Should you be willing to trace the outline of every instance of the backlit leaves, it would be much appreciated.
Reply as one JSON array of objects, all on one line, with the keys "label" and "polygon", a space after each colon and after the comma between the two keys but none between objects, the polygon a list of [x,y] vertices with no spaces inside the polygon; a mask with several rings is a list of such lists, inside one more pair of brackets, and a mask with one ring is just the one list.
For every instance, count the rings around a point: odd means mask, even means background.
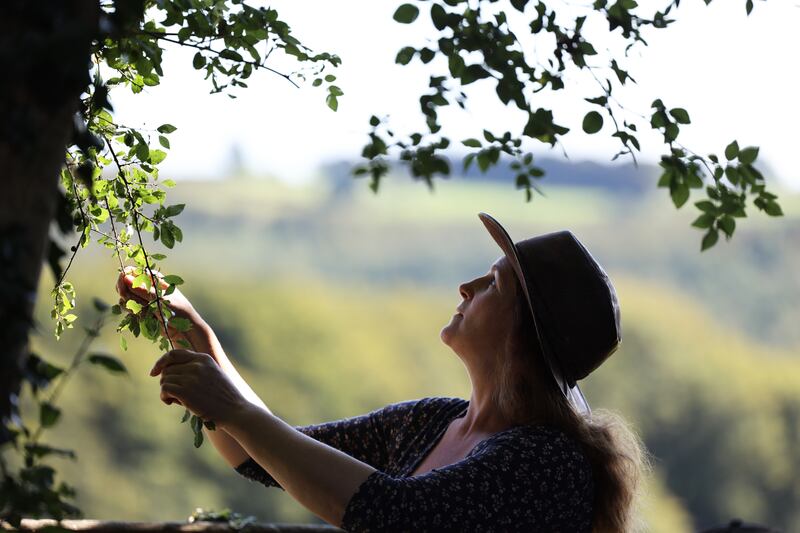
[{"label": "backlit leaves", "polygon": [[415,21],[419,14],[419,9],[412,4],[406,3],[398,7],[393,16],[394,20],[400,23],[407,24],[411,23]]},{"label": "backlit leaves", "polygon": [[585,115],[582,126],[584,131],[589,134],[593,134],[598,132],[602,129],[603,123],[603,118],[599,113],[595,111],[591,111]]},{"label": "backlit leaves", "polygon": [[[583,95],[585,100],[603,109],[586,112],[580,125],[585,133],[597,134],[606,127],[621,146],[612,159],[628,155],[635,161],[641,149],[640,128],[647,124],[662,135],[666,147],[658,186],[668,188],[672,202],[678,209],[690,201],[692,190],[699,189],[712,201],[722,203],[727,209],[712,219],[706,216],[697,224],[730,237],[735,229],[734,216],[743,216],[746,196],[755,197],[754,206],[777,216],[781,207],[766,195],[763,178],[754,167],[758,149],[751,149],[733,165],[718,165],[711,159],[693,154],[680,144],[681,128],[691,125],[690,113],[683,107],[667,107],[660,98],[653,101],[651,115],[642,121],[638,114],[629,112],[615,97],[615,89],[637,82],[623,62],[632,47],[647,46],[643,30],[666,28],[674,22],[671,13],[676,1],[659,10],[632,0],[596,1],[572,21],[544,3],[510,0],[510,6],[496,6],[494,1],[435,0],[425,5],[435,31],[428,35],[424,46],[405,45],[396,54],[395,63],[409,66],[417,57],[423,65],[431,64],[430,91],[418,95],[426,130],[390,136],[388,124],[382,124],[388,135],[369,132],[370,141],[361,153],[368,161],[354,169],[354,176],[372,176],[369,186],[376,193],[380,178],[388,171],[387,156],[393,154],[406,165],[413,177],[433,186],[432,178],[450,176],[449,165],[439,151],[450,145],[450,139],[441,135],[439,108],[455,104],[466,110],[468,97],[463,87],[481,82],[495,92],[498,102],[519,112],[521,127],[500,145],[485,146],[477,138],[482,125],[478,118],[474,132],[466,132],[460,146],[474,150],[463,153],[463,171],[475,165],[484,173],[504,159],[514,162],[532,140],[555,147],[574,125],[555,119],[559,111],[536,107],[536,93],[565,89],[564,74],[571,65],[599,87],[601,94]],[[590,20],[607,24],[608,30],[625,44],[625,57],[612,57],[608,48],[595,46],[583,29]],[[555,43],[549,54],[534,54],[531,47],[516,38],[524,32]],[[408,25],[418,19],[419,9],[412,3],[402,3],[393,14],[394,21]],[[531,200],[532,179],[542,177],[523,172],[515,175],[515,186],[525,189],[527,202]],[[712,246],[718,239],[709,232],[702,249]],[[512,8],[524,15],[512,21],[506,15]],[[725,150],[730,162],[738,155],[738,148]],[[747,0],[748,15],[753,3]]]}]

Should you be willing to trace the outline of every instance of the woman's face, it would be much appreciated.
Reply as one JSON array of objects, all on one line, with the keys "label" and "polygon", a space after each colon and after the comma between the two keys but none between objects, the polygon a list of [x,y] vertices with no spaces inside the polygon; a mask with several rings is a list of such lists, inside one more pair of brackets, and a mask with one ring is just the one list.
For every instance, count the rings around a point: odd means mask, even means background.
[{"label": "woman's face", "polygon": [[462,300],[451,320],[440,332],[440,339],[462,357],[472,354],[486,354],[493,353],[504,346],[506,336],[510,333],[513,311],[515,303],[515,273],[506,257],[502,256],[493,264],[485,275],[461,284],[459,290]]}]

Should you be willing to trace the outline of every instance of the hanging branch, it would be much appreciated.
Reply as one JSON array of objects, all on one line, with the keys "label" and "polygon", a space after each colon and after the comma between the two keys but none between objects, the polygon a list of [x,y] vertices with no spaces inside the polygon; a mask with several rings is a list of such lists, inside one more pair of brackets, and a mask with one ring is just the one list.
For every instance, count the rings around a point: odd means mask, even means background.
[{"label": "hanging branch", "polygon": [[164,327],[164,335],[168,342],[171,350],[174,350],[174,345],[169,335],[166,321],[163,314],[159,280],[157,279],[150,266],[149,257],[144,246],[139,223],[138,214],[128,181],[120,164],[117,156],[109,139],[104,137],[106,143],[118,169],[118,175],[122,180],[125,186],[128,200],[131,204],[134,226],[143,255],[147,271],[155,290],[156,302],[157,311]]}]

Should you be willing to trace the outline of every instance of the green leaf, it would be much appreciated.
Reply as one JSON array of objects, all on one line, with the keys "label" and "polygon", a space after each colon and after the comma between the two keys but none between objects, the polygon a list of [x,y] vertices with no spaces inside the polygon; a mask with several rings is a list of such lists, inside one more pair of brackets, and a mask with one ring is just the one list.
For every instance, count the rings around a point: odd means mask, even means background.
[{"label": "green leaf", "polygon": [[109,304],[106,303],[98,298],[97,299],[96,297],[92,299],[93,305],[96,310],[100,312],[104,312],[109,310],[110,308]]},{"label": "green leaf", "polygon": [[57,423],[61,413],[60,409],[59,409],[48,402],[42,402],[40,405],[40,424],[44,427],[50,427]]},{"label": "green leaf", "polygon": [[243,57],[237,52],[233,50],[229,49],[224,49],[220,51],[219,56],[225,59],[234,61],[239,62],[243,61]]},{"label": "green leaf", "polygon": [[127,341],[123,335],[120,335],[119,337],[119,341],[120,347],[123,351],[127,351],[128,346],[127,345]]},{"label": "green leaf", "polygon": [[184,283],[184,280],[180,277],[176,275],[168,275],[163,278],[165,282],[171,285],[180,285]]},{"label": "green leaf", "polygon": [[675,187],[671,190],[671,197],[676,208],[680,208],[689,198],[690,194],[690,190],[688,186],[684,183],[680,183]]},{"label": "green leaf", "polygon": [[398,7],[393,16],[394,20],[400,23],[406,24],[410,24],[416,20],[419,14],[419,9],[415,6],[411,4],[406,3]]},{"label": "green leaf", "polygon": [[181,332],[185,332],[190,330],[192,326],[191,321],[185,318],[175,316],[168,320],[168,325],[173,328]]},{"label": "green leaf", "polygon": [[739,147],[736,139],[727,146],[725,150],[725,154],[726,158],[730,161],[734,159],[738,156],[739,152]]},{"label": "green leaf", "polygon": [[715,219],[714,215],[710,213],[702,213],[691,225],[694,227],[705,229],[710,228]]},{"label": "green leaf", "polygon": [[327,74],[324,78],[326,82],[330,83],[336,80],[336,76],[331,74]]},{"label": "green leaf", "polygon": [[147,162],[150,158],[150,151],[148,145],[144,142],[139,142],[136,147],[135,152],[136,156],[141,160],[139,161]]},{"label": "green leaf", "polygon": [[140,313],[143,307],[143,306],[134,300],[131,299],[126,302],[126,308],[136,314]]},{"label": "green leaf", "polygon": [[598,132],[602,129],[603,123],[603,117],[596,111],[591,111],[584,116],[583,123],[583,130],[588,134],[593,134]]},{"label": "green leaf", "polygon": [[166,158],[167,154],[163,151],[158,149],[154,149],[149,151],[149,160],[154,166],[160,163]]},{"label": "green leaf", "polygon": [[169,134],[174,132],[177,128],[174,126],[170,124],[164,124],[157,128],[157,132],[164,134]]},{"label": "green leaf", "polygon": [[472,138],[468,138],[470,139],[463,140],[462,143],[465,146],[473,148],[479,148],[483,145],[481,143],[478,139]]},{"label": "green leaf", "polygon": [[159,135],[158,138],[159,140],[159,144],[163,147],[167,149],[170,149],[170,143],[167,137],[163,135]]},{"label": "green leaf", "polygon": [[716,205],[712,202],[708,200],[703,200],[695,203],[694,205],[700,210],[704,212],[709,212],[713,213],[716,212]]},{"label": "green leaf", "polygon": [[185,410],[184,414],[181,420],[181,423],[185,423],[186,421],[190,419],[191,414],[189,410]]},{"label": "green leaf", "polygon": [[782,210],[779,204],[773,200],[767,201],[764,211],[770,216],[783,216]]},{"label": "green leaf", "polygon": [[443,30],[447,25],[447,13],[441,5],[437,3],[433,3],[430,10],[431,19],[433,23],[437,30]]},{"label": "green leaf", "polygon": [[759,147],[748,147],[741,150],[738,155],[739,162],[745,165],[751,165],[757,158],[759,151]]},{"label": "green leaf", "polygon": [[726,234],[726,238],[730,238],[734,233],[736,224],[735,219],[731,216],[726,215],[720,219],[718,224],[720,229]]},{"label": "green leaf", "polygon": [[395,63],[402,65],[407,65],[413,58],[416,52],[415,48],[407,46],[400,49],[397,54],[395,59]]},{"label": "green leaf", "polygon": [[338,101],[336,96],[332,94],[328,94],[326,98],[326,103],[331,110],[336,111],[337,111],[338,107]]},{"label": "green leaf", "polygon": [[322,85],[323,81],[321,78],[317,78],[313,80],[312,85],[313,87],[317,87],[321,85]]},{"label": "green leaf", "polygon": [[116,358],[107,354],[93,353],[88,356],[88,361],[93,364],[101,366],[114,373],[127,373],[127,370],[123,363]]},{"label": "green leaf", "polygon": [[665,138],[666,142],[670,143],[675,140],[678,136],[679,132],[679,127],[674,123],[670,123],[665,126]]},{"label": "green leaf", "polygon": [[182,230],[177,226],[171,223],[170,227],[170,231],[171,231],[174,238],[176,242],[182,242]]},{"label": "green leaf", "polygon": [[380,123],[380,119],[377,117],[373,115],[371,117],[369,122],[372,127],[377,127]]},{"label": "green leaf", "polygon": [[164,224],[161,228],[160,240],[167,248],[172,249],[174,245],[175,240],[171,230],[170,225]]},{"label": "green leaf", "polygon": [[206,60],[204,56],[203,56],[201,52],[197,52],[194,57],[193,60],[193,67],[198,70],[202,68],[206,65]]},{"label": "green leaf", "polygon": [[719,235],[717,230],[712,230],[706,233],[702,240],[701,247],[701,252],[715,245],[718,240]]},{"label": "green leaf", "polygon": [[681,108],[675,108],[670,110],[670,114],[678,123],[683,124],[690,124],[690,118],[688,113],[685,109]]},{"label": "green leaf", "polygon": [[167,217],[173,217],[178,215],[185,209],[185,204],[177,204],[169,206],[165,209],[165,213]]},{"label": "green leaf", "polygon": [[25,451],[30,455],[36,457],[44,457],[48,455],[58,455],[76,460],[76,455],[73,450],[56,448],[43,444],[37,444],[25,443]]}]

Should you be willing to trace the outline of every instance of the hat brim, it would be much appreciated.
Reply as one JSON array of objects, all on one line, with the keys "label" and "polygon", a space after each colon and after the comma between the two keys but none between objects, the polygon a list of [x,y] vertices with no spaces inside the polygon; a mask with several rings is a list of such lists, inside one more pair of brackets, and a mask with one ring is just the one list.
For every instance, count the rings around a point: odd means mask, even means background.
[{"label": "hat brim", "polygon": [[486,213],[480,211],[478,215],[491,236],[501,249],[511,265],[523,289],[530,310],[537,339],[541,352],[559,389],[578,412],[589,416],[591,410],[585,397],[577,384],[570,386],[568,381],[561,372],[543,337],[542,330],[533,305],[531,295],[531,288],[525,277],[516,247],[507,232],[498,221]]}]

